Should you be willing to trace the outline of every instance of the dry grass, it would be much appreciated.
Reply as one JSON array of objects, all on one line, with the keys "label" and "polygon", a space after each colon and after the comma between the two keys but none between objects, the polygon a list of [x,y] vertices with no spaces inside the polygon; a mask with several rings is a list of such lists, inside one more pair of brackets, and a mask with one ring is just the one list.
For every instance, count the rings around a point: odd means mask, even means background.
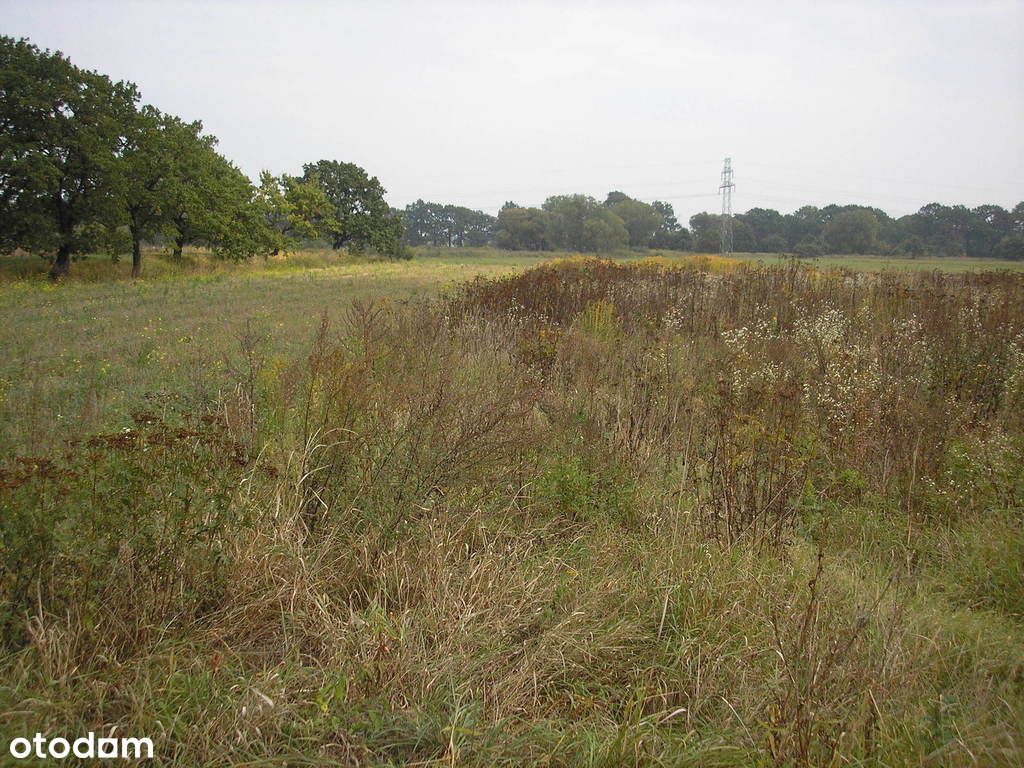
[{"label": "dry grass", "polygon": [[265,332],[239,328],[214,412],[184,428],[155,414],[140,414],[130,435],[96,437],[82,449],[4,468],[0,501],[6,549],[2,578],[8,654],[0,668],[0,722],[5,733],[117,731],[154,737],[162,764],[482,765],[1017,765],[1024,754],[1024,651],[1021,508],[1024,501],[1024,279],[1007,275],[870,275],[708,261],[628,264],[572,259],[506,278],[477,281],[441,299],[399,305],[365,297],[316,322],[302,354],[282,355]]}]

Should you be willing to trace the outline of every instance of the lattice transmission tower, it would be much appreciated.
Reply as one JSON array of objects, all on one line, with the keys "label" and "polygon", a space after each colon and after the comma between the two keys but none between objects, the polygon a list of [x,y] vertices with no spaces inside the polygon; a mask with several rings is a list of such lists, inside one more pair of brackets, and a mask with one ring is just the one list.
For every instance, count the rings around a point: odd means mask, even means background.
[{"label": "lattice transmission tower", "polygon": [[725,158],[722,173],[722,181],[720,187],[722,198],[721,233],[721,254],[728,254],[733,252],[733,225],[731,196],[732,190],[735,186],[732,179],[733,170],[731,164],[731,158]]}]

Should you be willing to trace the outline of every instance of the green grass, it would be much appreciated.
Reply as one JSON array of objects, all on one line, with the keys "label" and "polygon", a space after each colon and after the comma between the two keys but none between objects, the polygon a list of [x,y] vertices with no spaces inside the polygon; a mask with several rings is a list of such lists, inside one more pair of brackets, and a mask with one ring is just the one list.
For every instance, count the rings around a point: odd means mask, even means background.
[{"label": "green grass", "polygon": [[74,264],[72,278],[57,285],[46,280],[41,264],[0,262],[8,279],[0,287],[0,443],[31,453],[46,452],[67,436],[83,430],[116,429],[129,423],[130,412],[144,406],[144,395],[168,396],[187,406],[210,399],[225,382],[224,372],[246,328],[267,338],[266,352],[272,356],[293,354],[307,346],[323,315],[335,321],[357,298],[401,300],[440,292],[475,276],[492,277],[539,263],[543,256],[452,252],[399,262],[371,261],[321,253],[305,253],[289,258],[234,265],[194,258],[184,267],[151,253],[146,256],[144,280],[129,281],[128,266],[97,259]]},{"label": "green grass", "polygon": [[[956,258],[932,257],[928,258],[908,258],[866,255],[832,255],[808,259],[802,259],[800,263],[806,263],[820,268],[839,267],[860,271],[895,270],[935,270],[953,273],[987,271],[1024,271],[1024,261],[1011,261],[996,259]],[[733,254],[734,258],[767,264],[776,264],[788,261],[790,257],[782,255],[754,253],[755,254]]]},{"label": "green grass", "polygon": [[[94,257],[73,263],[71,278],[55,286],[46,279],[46,263],[35,256],[0,258],[0,433],[0,441],[20,452],[45,453],[76,432],[125,427],[146,396],[160,400],[174,399],[174,407],[193,407],[210,400],[227,381],[225,372],[239,351],[240,338],[246,331],[266,338],[265,353],[271,356],[289,356],[304,348],[324,315],[334,321],[358,298],[400,300],[442,292],[465,280],[511,273],[566,254],[509,252],[492,249],[422,249],[409,261],[373,261],[325,251],[306,251],[284,257],[233,264],[193,253],[178,263],[156,250],[145,254],[142,280],[130,280],[130,263]],[[829,257],[812,261],[819,266],[840,266],[856,269],[1023,269],[1024,263],[950,259],[884,259],[873,257]],[[653,252],[620,256],[630,261],[657,254],[671,261],[685,261],[687,254]],[[761,254],[737,254],[735,258],[774,263],[781,257]]]}]

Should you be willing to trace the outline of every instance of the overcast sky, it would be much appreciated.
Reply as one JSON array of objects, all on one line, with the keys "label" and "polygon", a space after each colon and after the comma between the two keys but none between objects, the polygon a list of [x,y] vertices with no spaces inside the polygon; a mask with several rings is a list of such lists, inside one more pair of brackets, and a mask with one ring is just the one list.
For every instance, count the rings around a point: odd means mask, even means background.
[{"label": "overcast sky", "polygon": [[805,203],[863,202],[903,215],[930,201],[1013,204],[1024,198],[1024,0],[952,2],[695,2],[656,3],[382,2],[61,2],[0,0],[3,33],[62,51],[78,64],[139,85],[144,101],[188,119],[202,119],[225,155],[255,179],[261,169],[297,173],[304,162],[325,158],[356,162],[381,179],[392,205],[401,207],[417,198],[461,204],[495,213],[505,200],[537,205],[551,194],[585,192],[601,198],[612,188],[645,200],[668,199],[684,222],[693,212],[718,209],[717,191],[723,157],[732,156],[735,173],[734,210],[763,206],[789,211]]}]

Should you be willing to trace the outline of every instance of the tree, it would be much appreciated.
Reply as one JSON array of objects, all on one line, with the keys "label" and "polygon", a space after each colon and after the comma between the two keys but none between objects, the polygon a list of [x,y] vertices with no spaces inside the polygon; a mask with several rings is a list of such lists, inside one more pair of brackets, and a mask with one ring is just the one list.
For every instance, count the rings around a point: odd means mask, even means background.
[{"label": "tree", "polygon": [[745,213],[737,215],[736,219],[744,222],[749,228],[753,242],[752,249],[763,252],[783,252],[786,248],[785,243],[779,248],[778,239],[784,239],[785,229],[785,220],[777,210],[761,208],[752,208]]},{"label": "tree", "polygon": [[403,220],[403,242],[409,245],[425,245],[453,247],[485,245],[490,239],[495,222],[495,218],[483,212],[460,206],[431,203],[418,200],[407,206],[404,212],[399,212]]},{"label": "tree", "polygon": [[171,126],[165,126],[165,138],[178,158],[176,182],[172,196],[172,222],[175,234],[173,256],[180,259],[185,244],[207,244],[219,255],[237,259],[273,251],[274,237],[265,216],[265,210],[257,199],[257,192],[248,177],[215,150],[216,139],[197,133],[195,124],[185,124],[178,121]]},{"label": "tree", "polygon": [[649,247],[651,238],[662,222],[662,216],[653,206],[630,198],[626,198],[610,206],[610,210],[621,219],[628,233],[628,243],[631,248]]},{"label": "tree", "polygon": [[621,218],[616,214],[606,208],[600,208],[587,218],[584,224],[584,250],[599,253],[615,251],[626,247],[630,241],[630,235]]},{"label": "tree", "polygon": [[413,203],[407,205],[403,213],[404,225],[403,242],[409,245],[439,245],[442,235],[442,225],[438,218],[436,205],[419,199]]},{"label": "tree", "polygon": [[820,239],[815,237],[804,237],[794,246],[793,251],[795,255],[801,258],[811,258],[819,256],[824,253],[824,246]]},{"label": "tree", "polygon": [[121,157],[139,93],[133,85],[73,66],[60,52],[43,51],[25,40],[2,37],[0,41],[0,202],[0,243],[6,251],[16,247],[55,254],[50,274],[54,279],[68,273],[71,256],[94,248],[123,221],[121,204],[123,184]]},{"label": "tree", "polygon": [[400,254],[401,220],[392,215],[390,208],[384,199],[385,190],[376,177],[370,177],[359,165],[328,160],[321,160],[304,166],[303,181],[315,183],[320,186],[335,209],[334,216],[337,224],[331,238],[332,248],[337,249],[347,246],[357,250],[369,247],[385,255],[396,256]]},{"label": "tree", "polygon": [[309,180],[285,174],[277,177],[265,170],[261,175],[257,198],[257,203],[263,212],[264,219],[273,235],[270,245],[273,254],[292,249],[304,241],[334,236],[339,225],[335,217],[336,208],[323,189],[314,178]]},{"label": "tree", "polygon": [[832,253],[843,254],[860,254],[869,253],[875,248],[879,231],[879,221],[873,212],[863,209],[840,212],[825,226],[823,234],[826,246]]},{"label": "tree", "polygon": [[577,194],[548,197],[541,208],[548,213],[548,240],[557,247],[568,250],[583,251],[585,247],[585,224],[588,217],[592,215],[599,209],[599,204],[591,197]]},{"label": "tree", "polygon": [[803,206],[792,213],[784,216],[783,227],[787,241],[791,247],[802,241],[820,237],[824,224],[820,209],[814,206]]},{"label": "tree", "polygon": [[144,238],[149,239],[170,222],[172,207],[170,199],[174,157],[163,141],[164,136],[161,130],[163,117],[154,107],[148,105],[134,115],[127,133],[125,148],[121,160],[124,184],[123,189],[124,206],[132,243],[132,277],[139,277],[141,273],[141,245]]},{"label": "tree", "polygon": [[541,209],[520,207],[506,203],[497,216],[495,240],[497,247],[512,250],[548,250],[549,244],[546,235],[549,225],[547,213]]},{"label": "tree", "polygon": [[1024,234],[1014,232],[1004,237],[997,245],[994,251],[994,255],[998,258],[1019,261],[1024,260]]},{"label": "tree", "polygon": [[733,250],[737,252],[753,252],[758,248],[752,231],[750,227],[743,218],[734,216],[733,219]]},{"label": "tree", "polygon": [[547,239],[552,245],[566,250],[595,252],[613,250],[628,244],[629,234],[620,218],[606,207],[599,204],[594,198],[580,194],[549,197],[544,203],[543,210],[548,214]]},{"label": "tree", "polygon": [[1004,238],[1012,233],[1012,220],[1010,212],[998,205],[981,205],[970,211],[970,218],[965,235],[965,251],[968,256],[975,257],[990,257],[995,251],[997,246]]},{"label": "tree", "polygon": [[938,203],[931,203],[924,206],[910,218],[908,225],[909,233],[919,236],[925,243],[929,251],[936,254],[948,256],[956,256],[966,254],[965,237],[969,215],[969,211],[964,207],[948,206]]},{"label": "tree", "polygon": [[721,247],[721,225],[720,216],[705,212],[701,212],[692,216],[689,221],[691,230],[693,234],[694,247],[698,252],[709,253],[717,253]]},{"label": "tree", "polygon": [[924,255],[927,251],[924,241],[918,235],[909,235],[899,244],[899,252],[910,258],[918,258]]},{"label": "tree", "polygon": [[650,247],[677,250],[688,250],[692,245],[689,231],[680,225],[671,204],[666,202],[656,200],[651,205],[661,215],[661,221],[650,239]]},{"label": "tree", "polygon": [[788,243],[784,235],[780,233],[773,233],[760,240],[758,247],[761,252],[770,253],[785,253],[788,249]]},{"label": "tree", "polygon": [[[125,148],[121,158],[123,204],[132,244],[132,277],[138,277],[141,272],[141,243],[160,233],[174,233],[176,246],[175,254],[178,258],[187,232],[194,241],[201,235],[194,227],[190,233],[185,220],[211,222],[225,208],[252,200],[248,190],[236,189],[242,197],[230,194],[231,185],[210,184],[219,166],[228,163],[213,150],[216,139],[203,135],[201,122],[187,123],[173,116],[162,114],[154,107],[147,105],[134,115],[127,131]],[[206,242],[216,245],[219,238],[215,227],[207,226],[204,233]],[[205,187],[209,194],[200,196]],[[245,179],[245,188],[251,186]]]}]

